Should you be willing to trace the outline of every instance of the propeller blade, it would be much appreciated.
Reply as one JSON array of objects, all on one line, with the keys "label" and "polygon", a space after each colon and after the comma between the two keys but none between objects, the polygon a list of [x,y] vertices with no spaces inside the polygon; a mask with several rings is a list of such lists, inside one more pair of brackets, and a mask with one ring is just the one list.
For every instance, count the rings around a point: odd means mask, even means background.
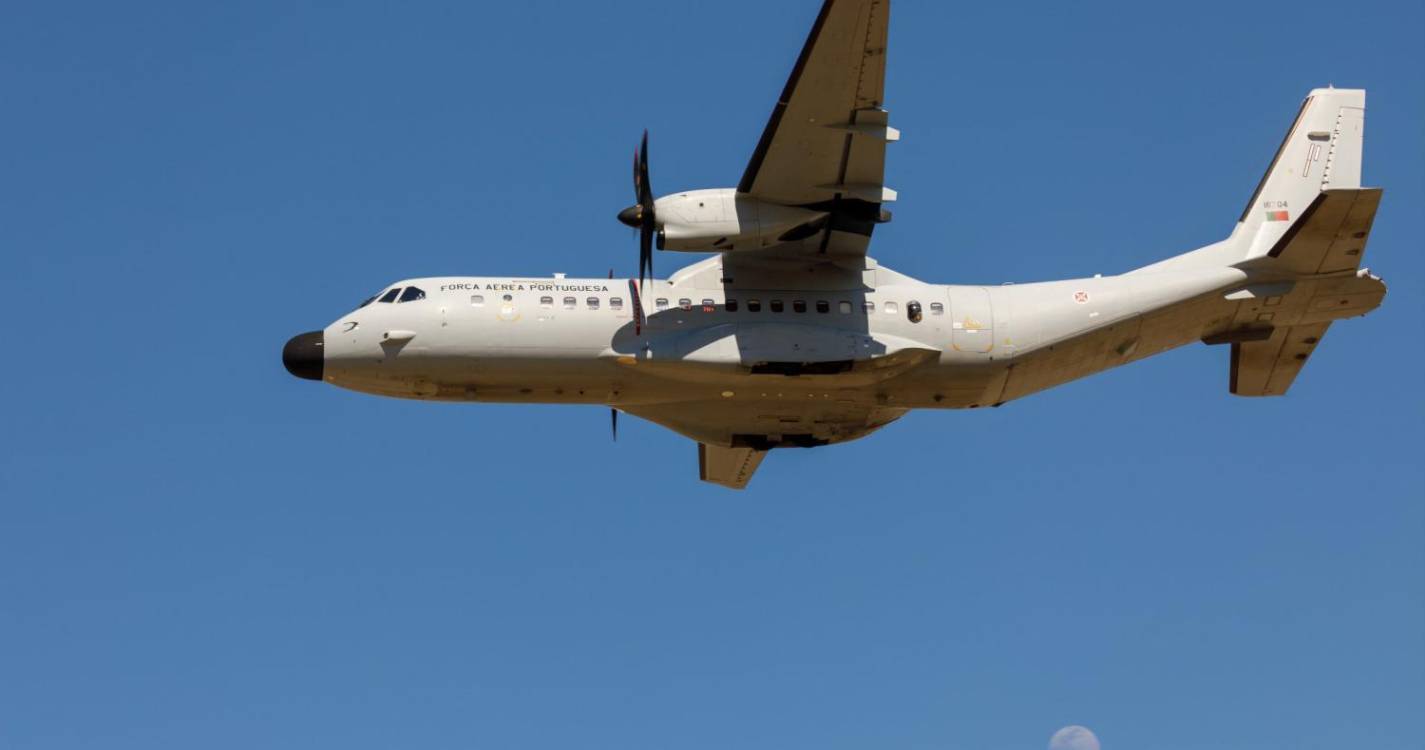
[{"label": "propeller blade", "polygon": [[617,443],[618,433],[618,410],[615,408],[611,408],[611,424],[613,441]]},{"label": "propeller blade", "polygon": [[635,203],[640,203],[642,198],[640,160],[639,150],[634,150],[632,167],[633,171],[633,179]]},{"label": "propeller blade", "polygon": [[653,275],[653,252],[657,230],[656,206],[649,176],[648,161],[648,131],[645,129],[639,145],[634,154],[633,167],[634,189],[636,203],[620,211],[617,218],[622,223],[639,231],[639,284]]},{"label": "propeller blade", "polygon": [[645,281],[645,270],[648,277],[653,277],[653,259],[652,255],[653,229],[645,224],[640,233],[639,283],[640,287]]},{"label": "propeller blade", "polygon": [[648,145],[649,137],[648,132],[645,128],[638,153],[636,185],[640,191],[638,198],[640,203],[644,203],[646,197],[651,203],[652,193],[648,168]]}]

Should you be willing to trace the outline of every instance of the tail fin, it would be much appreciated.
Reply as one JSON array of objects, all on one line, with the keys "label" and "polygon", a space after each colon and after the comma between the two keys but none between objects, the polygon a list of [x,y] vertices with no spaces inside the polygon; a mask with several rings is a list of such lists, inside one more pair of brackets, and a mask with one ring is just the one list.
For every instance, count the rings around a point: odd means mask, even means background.
[{"label": "tail fin", "polygon": [[1325,190],[1360,189],[1365,105],[1364,89],[1314,89],[1303,103],[1296,119],[1243,212],[1231,239],[1242,261],[1251,262],[1268,256],[1302,219],[1309,218],[1308,210]]},{"label": "tail fin", "polygon": [[[1338,194],[1335,206],[1349,205],[1360,191],[1365,99],[1364,89],[1314,89],[1302,104],[1297,116],[1228,239],[1139,269],[1135,273],[1229,266],[1260,266],[1272,263],[1283,247],[1312,215],[1311,207],[1328,191]],[[1365,228],[1369,230],[1369,217],[1365,217]]]}]

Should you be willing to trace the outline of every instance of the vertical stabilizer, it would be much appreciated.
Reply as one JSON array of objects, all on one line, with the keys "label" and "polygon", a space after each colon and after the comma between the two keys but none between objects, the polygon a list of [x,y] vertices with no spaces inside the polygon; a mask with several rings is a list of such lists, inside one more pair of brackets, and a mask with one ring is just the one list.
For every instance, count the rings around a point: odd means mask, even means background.
[{"label": "vertical stabilizer", "polygon": [[1321,192],[1330,189],[1360,188],[1364,121],[1365,93],[1363,89],[1314,89],[1302,105],[1297,117],[1242,214],[1232,238],[1243,260],[1250,261],[1267,255],[1302,216]]},{"label": "vertical stabilizer", "polygon": [[1365,90],[1324,88],[1311,90],[1228,239],[1137,269],[1134,273],[1157,272],[1223,266],[1254,266],[1272,264],[1274,249],[1279,254],[1311,217],[1312,209],[1328,192],[1338,195],[1338,205],[1360,191],[1365,105]]}]

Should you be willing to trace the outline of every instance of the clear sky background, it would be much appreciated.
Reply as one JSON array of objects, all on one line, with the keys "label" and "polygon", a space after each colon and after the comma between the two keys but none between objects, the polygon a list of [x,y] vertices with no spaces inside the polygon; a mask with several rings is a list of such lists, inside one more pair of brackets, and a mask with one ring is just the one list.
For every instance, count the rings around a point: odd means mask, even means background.
[{"label": "clear sky background", "polygon": [[[0,23],[0,235],[7,324],[0,373],[0,748],[762,748],[1039,749],[1064,724],[1089,725],[1109,748],[1422,748],[1425,696],[1425,242],[1425,12],[1419,2],[970,5],[897,0],[892,24],[887,107],[905,136],[889,153],[888,181],[902,197],[872,248],[883,264],[928,281],[1000,284],[1124,271],[1226,236],[1308,89],[1328,84],[1369,89],[1364,183],[1387,188],[1366,261],[1391,287],[1377,313],[1335,325],[1287,398],[1250,400],[1229,396],[1227,349],[1194,346],[988,411],[915,413],[863,442],[772,455],[744,494],[698,483],[693,443],[630,417],[614,445],[601,408],[421,404],[358,395],[287,376],[278,354],[289,335],[322,327],[388,281],[430,274],[622,276],[636,272],[636,240],[613,216],[631,200],[628,159],[643,127],[650,127],[656,191],[735,185],[816,12],[817,1],[517,3],[8,3]],[[662,252],[660,274],[696,260]]]}]

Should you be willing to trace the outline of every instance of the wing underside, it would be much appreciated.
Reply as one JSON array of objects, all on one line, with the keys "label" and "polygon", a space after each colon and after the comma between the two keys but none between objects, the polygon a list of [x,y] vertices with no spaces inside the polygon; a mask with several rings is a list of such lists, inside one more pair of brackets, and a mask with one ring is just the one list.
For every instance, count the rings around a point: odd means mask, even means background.
[{"label": "wing underside", "polygon": [[734,489],[744,489],[768,451],[745,447],[732,447],[710,446],[704,443],[698,443],[700,479]]},{"label": "wing underside", "polygon": [[701,479],[736,489],[744,488],[768,451],[778,448],[814,447],[860,438],[903,416],[907,409],[833,401],[815,404],[719,400],[619,406],[620,410],[666,427],[699,443],[699,470]]},{"label": "wing underside", "polygon": [[828,215],[815,234],[789,244],[823,253],[864,255],[875,224],[884,219],[880,206],[896,196],[884,183],[885,144],[898,138],[898,132],[889,126],[883,104],[889,8],[889,0],[826,0],[739,184],[737,192],[774,203],[815,209]]}]

